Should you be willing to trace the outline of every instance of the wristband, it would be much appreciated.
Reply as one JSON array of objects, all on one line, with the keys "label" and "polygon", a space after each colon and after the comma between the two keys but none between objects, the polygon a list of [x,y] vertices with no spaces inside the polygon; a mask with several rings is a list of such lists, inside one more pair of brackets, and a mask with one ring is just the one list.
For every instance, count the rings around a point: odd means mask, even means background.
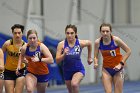
[{"label": "wristband", "polygon": [[122,62],[119,63],[123,66],[124,66],[124,63]]}]

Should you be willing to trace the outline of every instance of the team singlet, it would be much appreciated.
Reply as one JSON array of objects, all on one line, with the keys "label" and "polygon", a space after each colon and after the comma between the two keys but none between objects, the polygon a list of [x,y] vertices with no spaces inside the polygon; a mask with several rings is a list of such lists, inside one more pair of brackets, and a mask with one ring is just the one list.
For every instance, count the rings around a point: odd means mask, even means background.
[{"label": "team singlet", "polygon": [[[23,42],[22,46],[19,47],[17,47],[17,46],[13,44],[13,40],[11,38],[10,42],[12,43],[8,46],[7,45],[6,52],[6,58],[5,69],[9,70],[14,71],[17,69],[18,61],[20,53],[20,50],[21,48],[25,43],[26,42],[22,41]],[[25,67],[25,65],[23,62],[21,65],[21,69]]]},{"label": "team singlet", "polygon": [[29,45],[27,45],[26,52],[25,51],[25,56],[28,61],[28,63],[27,70],[32,73],[38,75],[44,75],[49,73],[48,67],[47,63],[43,62],[32,62],[31,58],[35,55],[39,57],[41,56],[43,59],[43,55],[40,50],[40,44],[42,43],[38,42],[38,45],[36,50],[34,51],[29,51]]},{"label": "team singlet", "polygon": [[103,38],[101,38],[100,43],[100,44],[99,48],[103,57],[103,67],[106,68],[113,68],[117,65],[122,61],[122,56],[120,52],[120,47],[116,46],[113,39],[113,36],[111,36],[111,43],[108,45],[104,45],[103,42]]},{"label": "team singlet", "polygon": [[81,61],[80,55],[81,57],[82,48],[80,46],[79,41],[77,38],[75,44],[73,47],[70,47],[66,39],[65,38],[64,46],[64,50],[67,46],[69,49],[69,53],[65,56],[63,64],[63,70],[66,71],[71,71],[84,70],[84,67]]}]

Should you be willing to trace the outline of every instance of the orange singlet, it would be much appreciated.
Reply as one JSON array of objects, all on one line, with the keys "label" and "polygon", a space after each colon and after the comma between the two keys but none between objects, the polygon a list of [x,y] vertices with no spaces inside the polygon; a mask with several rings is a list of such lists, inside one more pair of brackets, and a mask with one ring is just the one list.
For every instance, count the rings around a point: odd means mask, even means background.
[{"label": "orange singlet", "polygon": [[103,67],[106,68],[113,68],[117,65],[122,61],[122,56],[120,52],[120,47],[116,46],[113,39],[113,36],[111,36],[111,43],[109,45],[105,45],[103,44],[103,40],[101,37],[100,44],[99,48],[103,57]]},{"label": "orange singlet", "polygon": [[49,72],[48,68],[47,63],[43,62],[32,62],[31,58],[35,55],[37,55],[43,57],[43,55],[40,50],[40,44],[42,43],[38,42],[38,46],[36,50],[36,51],[31,52],[30,50],[29,52],[29,45],[27,45],[27,48],[25,54],[27,56],[25,56],[28,61],[28,63],[27,70],[32,73],[38,75],[44,75],[49,73]]}]

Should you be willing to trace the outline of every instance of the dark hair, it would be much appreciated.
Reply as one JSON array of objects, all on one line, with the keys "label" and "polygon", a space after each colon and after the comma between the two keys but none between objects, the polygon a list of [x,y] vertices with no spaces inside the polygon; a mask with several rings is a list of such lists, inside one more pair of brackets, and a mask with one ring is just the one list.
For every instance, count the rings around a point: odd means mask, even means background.
[{"label": "dark hair", "polygon": [[23,34],[24,28],[24,26],[19,24],[14,24],[11,28],[12,30],[12,34],[15,28],[20,28]]},{"label": "dark hair", "polygon": [[[69,25],[66,26],[65,31],[66,32],[68,28],[72,28],[76,34],[77,34],[77,27],[74,25],[69,24]],[[79,38],[77,37],[79,36],[75,35],[75,38]]]},{"label": "dark hair", "polygon": [[28,29],[27,36],[27,40],[30,34],[34,34],[35,33],[38,38],[37,31],[33,29],[29,30]]},{"label": "dark hair", "polygon": [[100,30],[101,32],[101,28],[105,26],[109,27],[111,32],[112,32],[112,28],[111,24],[107,23],[102,23],[100,26]]}]

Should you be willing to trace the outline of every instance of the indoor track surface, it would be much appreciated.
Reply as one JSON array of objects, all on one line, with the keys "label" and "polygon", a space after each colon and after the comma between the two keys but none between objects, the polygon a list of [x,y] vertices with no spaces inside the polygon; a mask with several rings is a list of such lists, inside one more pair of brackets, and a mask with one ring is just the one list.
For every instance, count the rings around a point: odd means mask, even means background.
[{"label": "indoor track surface", "polygon": [[[92,84],[90,85],[81,85],[80,89],[80,93],[105,93],[103,88],[102,84]],[[123,93],[140,93],[140,81],[132,81],[134,82],[125,81],[124,86]],[[48,88],[46,93],[68,93],[66,87],[64,88],[65,87],[58,88],[56,85],[55,88]]]}]

